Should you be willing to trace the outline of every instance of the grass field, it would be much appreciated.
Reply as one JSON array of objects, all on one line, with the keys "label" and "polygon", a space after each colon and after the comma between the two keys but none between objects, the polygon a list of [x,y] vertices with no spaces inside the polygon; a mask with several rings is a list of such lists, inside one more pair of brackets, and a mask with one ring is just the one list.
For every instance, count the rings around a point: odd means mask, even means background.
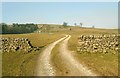
[{"label": "grass field", "polygon": [[96,73],[101,76],[118,76],[118,55],[117,54],[115,55],[109,53],[107,54],[91,54],[87,53],[79,54],[80,53],[76,54],[75,55],[79,61],[81,63],[86,66],[90,69],[92,70]]},{"label": "grass field", "polygon": [[27,76],[31,75],[31,77],[34,73],[34,67],[36,66],[36,62],[37,58],[36,59],[37,55],[41,52],[32,52],[24,54],[23,52],[10,52],[8,53],[6,52],[2,54],[2,65],[3,63],[2,67],[3,65],[2,70],[2,75],[5,76],[25,76],[29,75]]},{"label": "grass field", "polygon": [[33,51],[29,53],[21,52],[10,52],[8,53],[6,52],[2,54],[2,75],[5,76],[32,76],[34,75],[34,71],[36,64],[38,56],[41,52],[44,47],[45,46],[49,44],[62,37],[63,37],[63,35],[51,34],[41,34],[34,33],[30,34],[19,34],[15,35],[17,34],[2,35],[2,37],[18,38],[28,38],[31,42],[33,45],[34,46],[38,46],[42,48],[38,51],[34,52]]},{"label": "grass field", "polygon": [[53,34],[45,33],[39,34],[41,33],[33,33],[29,34],[8,34],[2,35],[2,37],[6,38],[4,37],[17,38],[28,38],[31,42],[33,46],[39,46],[40,47],[45,46],[49,44],[55,40],[56,40],[62,37],[64,35]]},{"label": "grass field", "polygon": [[[41,47],[40,51],[28,53],[24,54],[24,52],[15,52],[3,53],[2,56],[2,61],[3,67],[2,72],[3,76],[14,76],[18,75],[25,76],[33,76],[35,72],[34,73],[34,68],[36,65],[36,61],[38,56],[44,47],[45,46],[49,44],[62,37],[63,37],[63,34],[70,34],[72,36],[68,43],[68,46],[69,50],[74,51],[74,55],[80,62],[88,67],[94,71],[98,74],[103,75],[117,75],[118,63],[117,55],[108,54],[104,55],[100,54],[81,54],[77,53],[78,38],[81,34],[88,35],[92,34],[96,35],[103,34],[114,34],[118,33],[118,31],[114,29],[99,29],[89,28],[71,27],[72,26],[63,28],[62,27],[52,28],[48,31],[52,33],[45,32],[40,34],[39,33],[23,34],[10,34],[2,35],[2,37],[20,38],[28,38],[31,42],[33,46],[36,46]],[[60,57],[58,56],[52,56],[55,58],[52,58],[54,62],[55,61],[60,62]],[[58,44],[53,50],[54,53],[60,53],[57,50],[58,46]],[[65,71],[69,69],[65,69],[66,70],[58,70],[61,72],[67,72]],[[66,73],[61,73],[64,75],[66,75]],[[62,67],[62,62],[60,64]],[[65,68],[63,66],[62,69],[64,69]],[[52,34],[53,33],[55,34]]]}]

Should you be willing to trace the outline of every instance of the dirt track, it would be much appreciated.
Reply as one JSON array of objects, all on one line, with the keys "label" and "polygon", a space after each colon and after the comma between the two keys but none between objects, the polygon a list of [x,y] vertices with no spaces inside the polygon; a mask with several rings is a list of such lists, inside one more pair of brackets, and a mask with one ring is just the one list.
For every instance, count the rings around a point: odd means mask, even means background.
[{"label": "dirt track", "polygon": [[38,63],[36,76],[55,76],[55,71],[52,66],[51,63],[50,59],[51,55],[51,53],[52,49],[56,46],[55,45],[67,37],[68,36],[66,36],[62,38],[47,46],[45,50],[42,52],[42,55],[41,53],[38,59]]},{"label": "dirt track", "polygon": [[[60,42],[60,44],[59,48],[60,56],[62,57],[61,61],[62,61],[64,66],[68,69],[70,70],[67,72],[69,76],[95,76],[94,72],[93,74],[92,71],[88,70],[87,67],[84,66],[77,61],[72,54],[72,52],[68,50],[68,46],[67,45],[68,41],[71,37],[70,35],[66,35],[66,36],[58,40],[46,47],[46,48],[42,53],[42,55],[41,53],[38,60],[37,73],[36,75],[39,76],[56,76],[57,74],[57,70],[53,69],[55,68],[52,64],[52,60],[50,60],[51,56],[51,52],[52,50],[56,45],[57,44]],[[63,41],[61,42],[59,41]]]},{"label": "dirt track", "polygon": [[[71,36],[69,34],[68,38],[67,38],[63,41],[62,42],[61,44],[60,42],[60,46],[59,50],[65,65],[64,66],[66,65],[67,68],[69,68],[68,75],[73,76],[95,76],[95,74],[93,74],[90,70],[86,69],[88,68],[84,66],[77,61],[72,54],[72,52],[68,50],[68,48],[67,43],[68,45],[68,40],[69,40]],[[69,73],[70,71],[70,75]]]}]

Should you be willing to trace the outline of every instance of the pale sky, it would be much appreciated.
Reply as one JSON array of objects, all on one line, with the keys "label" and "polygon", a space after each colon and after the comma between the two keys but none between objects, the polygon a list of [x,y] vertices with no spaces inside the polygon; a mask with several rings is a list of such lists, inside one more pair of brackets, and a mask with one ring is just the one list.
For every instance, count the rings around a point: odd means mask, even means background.
[{"label": "pale sky", "polygon": [[2,5],[2,13],[3,13],[2,17],[2,21],[6,23],[48,23],[57,24],[61,24],[65,21],[66,23],[67,21],[69,25],[74,25],[74,23],[80,24],[78,23],[82,22],[84,26],[91,26],[93,25],[98,28],[117,28],[118,26],[118,3],[116,2],[3,2]]},{"label": "pale sky", "polygon": [[118,2],[120,0],[0,0],[3,2]]}]

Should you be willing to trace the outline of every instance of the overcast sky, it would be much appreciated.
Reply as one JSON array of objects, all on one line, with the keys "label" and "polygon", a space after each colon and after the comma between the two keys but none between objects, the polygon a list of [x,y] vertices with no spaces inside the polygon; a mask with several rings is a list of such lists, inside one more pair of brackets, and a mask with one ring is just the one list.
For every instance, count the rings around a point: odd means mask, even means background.
[{"label": "overcast sky", "polygon": [[93,25],[98,28],[117,28],[118,26],[118,3],[116,2],[3,2],[2,5],[2,13],[3,13],[2,17],[2,21],[6,23],[47,23],[58,24],[62,24],[64,21],[69,23],[69,25],[73,25],[75,23],[80,24],[78,23],[82,22],[84,26],[91,26]]}]

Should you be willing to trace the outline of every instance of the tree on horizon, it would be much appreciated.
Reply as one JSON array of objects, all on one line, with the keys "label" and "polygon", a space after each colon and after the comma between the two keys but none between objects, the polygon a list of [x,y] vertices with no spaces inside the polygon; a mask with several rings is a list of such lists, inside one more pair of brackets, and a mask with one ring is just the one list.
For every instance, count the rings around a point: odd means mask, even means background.
[{"label": "tree on horizon", "polygon": [[63,22],[63,26],[67,26],[69,24],[67,22]]}]

